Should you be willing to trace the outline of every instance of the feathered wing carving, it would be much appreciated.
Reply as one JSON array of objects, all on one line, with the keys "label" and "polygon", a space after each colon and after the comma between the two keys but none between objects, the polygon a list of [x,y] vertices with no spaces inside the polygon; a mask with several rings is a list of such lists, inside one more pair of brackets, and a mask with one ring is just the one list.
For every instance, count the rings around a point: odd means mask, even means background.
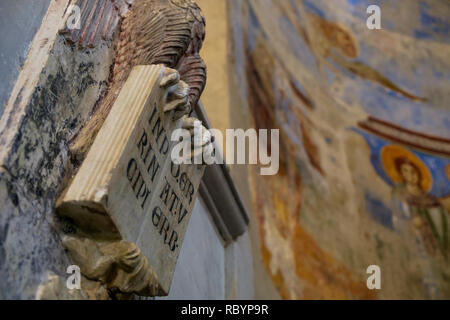
[{"label": "feathered wing carving", "polygon": [[121,82],[127,77],[130,70],[129,65],[152,64],[163,64],[180,72],[181,80],[185,81],[193,90],[190,96],[190,101],[193,106],[197,103],[206,81],[206,68],[199,54],[205,34],[205,21],[198,6],[192,0],[174,0],[170,1],[164,0],[136,0],[135,7],[124,20],[118,50],[118,60],[114,69],[114,81]]},{"label": "feathered wing carving", "polygon": [[81,7],[81,30],[63,30],[67,39],[83,48],[94,46],[101,40],[112,40],[116,30],[120,27],[120,31],[116,40],[116,56],[108,92],[94,115],[80,133],[71,149],[75,159],[82,160],[105,119],[132,69],[135,65],[163,64],[168,67],[179,71],[181,79],[190,86],[189,99],[191,107],[196,105],[203,90],[206,82],[206,67],[199,54],[205,35],[205,20],[199,7],[191,0],[78,0],[77,4]]},{"label": "feathered wing carving", "polygon": [[[133,1],[134,0],[98,0],[94,1],[90,0],[79,0],[75,3],[80,9],[80,28],[70,28],[67,26],[59,33],[66,34],[66,38],[69,42],[78,44],[79,48],[94,47],[101,39],[106,40],[111,40],[116,29],[122,17],[124,17]],[[74,10],[71,14],[76,13]]]},{"label": "feathered wing carving", "polygon": [[188,84],[190,88],[189,99],[192,106],[196,105],[204,89],[206,81],[206,66],[201,57],[197,54],[183,57],[180,65],[178,69],[181,79]]}]

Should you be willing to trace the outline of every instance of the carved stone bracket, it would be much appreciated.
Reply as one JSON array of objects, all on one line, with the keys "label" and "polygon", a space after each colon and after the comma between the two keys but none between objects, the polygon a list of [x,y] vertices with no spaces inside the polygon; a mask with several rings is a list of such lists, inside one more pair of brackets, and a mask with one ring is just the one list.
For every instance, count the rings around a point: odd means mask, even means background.
[{"label": "carved stone bracket", "polygon": [[69,251],[74,263],[80,267],[84,276],[90,280],[99,281],[110,291],[128,294],[133,293],[144,296],[156,296],[165,294],[161,290],[156,275],[150,266],[146,257],[142,255],[141,251],[134,243],[121,240],[117,241],[99,241],[84,237],[65,236],[63,239],[63,244]]}]

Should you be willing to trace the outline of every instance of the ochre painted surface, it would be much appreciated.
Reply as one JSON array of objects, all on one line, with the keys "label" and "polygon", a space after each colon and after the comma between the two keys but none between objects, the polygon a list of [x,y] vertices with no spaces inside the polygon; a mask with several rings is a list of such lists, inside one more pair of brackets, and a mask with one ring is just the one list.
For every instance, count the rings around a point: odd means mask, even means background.
[{"label": "ochre painted surface", "polygon": [[[292,299],[450,298],[449,210],[450,206],[450,113],[448,109],[449,94],[450,54],[450,4],[442,1],[393,1],[307,0],[232,0],[228,2],[231,38],[231,66],[232,100],[242,102],[231,107],[231,114],[249,114],[249,127],[280,130],[280,173],[271,177],[260,176],[258,167],[249,170],[254,212],[258,225],[263,260],[281,296]],[[371,4],[379,4],[382,12],[382,30],[368,30],[366,9]],[[381,269],[381,290],[368,290],[366,268],[377,264]],[[231,126],[243,123],[232,116]]]},{"label": "ochre painted surface", "polygon": [[[225,130],[233,127],[242,128],[247,126],[248,109],[242,108],[237,109],[231,106],[239,106],[238,97],[232,92],[235,88],[230,85],[230,80],[234,80],[232,65],[233,60],[229,50],[231,43],[232,35],[231,30],[232,26],[227,19],[227,12],[230,2],[226,0],[196,0],[206,19],[206,37],[201,52],[207,66],[207,83],[201,98],[202,103],[212,127],[219,130],[225,135]],[[260,253],[259,237],[256,223],[250,222],[249,231],[252,246],[254,287],[254,299],[279,299],[279,296],[268,275],[266,269],[261,262]],[[250,213],[252,204],[248,183],[248,174],[246,166],[230,166],[233,179],[239,190],[240,195]],[[223,142],[219,138],[216,142],[223,147]]]},{"label": "ochre painted surface", "polygon": [[217,0],[213,1],[207,0],[197,0],[196,2],[202,10],[206,20],[206,37],[201,52],[207,66],[207,76],[208,80],[201,98],[204,108],[213,127],[224,132],[228,128],[230,128],[229,118],[230,106],[230,100],[227,70],[229,66],[229,61],[227,53],[227,45],[230,34],[228,32],[228,23],[226,17],[226,0]]}]

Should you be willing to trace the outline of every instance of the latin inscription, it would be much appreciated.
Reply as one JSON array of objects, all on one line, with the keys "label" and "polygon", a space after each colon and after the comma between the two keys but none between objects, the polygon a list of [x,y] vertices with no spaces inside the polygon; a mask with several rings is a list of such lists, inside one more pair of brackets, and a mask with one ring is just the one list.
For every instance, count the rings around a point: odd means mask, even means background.
[{"label": "latin inscription", "polygon": [[[181,166],[175,164],[171,161],[164,173],[157,179],[159,172],[163,170],[164,163],[160,163],[161,159],[168,159],[170,144],[167,131],[163,125],[163,121],[159,115],[156,102],[146,125],[142,130],[134,150],[135,157],[131,156],[128,161],[125,174],[132,191],[144,213],[150,212],[152,224],[162,241],[172,252],[179,248],[177,226],[183,223],[189,214],[189,208],[194,200],[195,188],[187,173],[183,171]],[[152,193],[156,193],[154,197],[158,197],[160,201],[151,201]],[[154,205],[150,202],[158,204]]]}]

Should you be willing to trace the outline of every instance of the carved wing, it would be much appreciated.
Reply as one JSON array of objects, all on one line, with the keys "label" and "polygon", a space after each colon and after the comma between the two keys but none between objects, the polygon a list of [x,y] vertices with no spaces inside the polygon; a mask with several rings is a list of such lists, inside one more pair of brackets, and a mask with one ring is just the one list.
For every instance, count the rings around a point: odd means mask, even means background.
[{"label": "carved wing", "polygon": [[[168,67],[179,71],[181,79],[189,85],[190,89],[189,101],[192,108],[196,105],[206,81],[206,67],[198,53],[202,45],[205,34],[205,21],[198,6],[191,0],[133,0],[133,5],[121,22],[121,29],[117,41],[115,60],[107,94],[103,99],[98,109],[77,137],[76,143],[72,144],[71,151],[74,159],[82,160],[90,145],[104,120],[107,116],[122,87],[134,66],[138,65],[163,64]],[[83,12],[90,12],[92,16],[96,16],[98,8],[87,10],[87,6]],[[101,0],[98,6],[104,5],[108,6],[108,0]],[[83,44],[83,36],[75,39]],[[95,38],[97,36],[96,31],[90,35]],[[85,19],[85,21],[92,21],[92,19]],[[96,24],[103,25],[103,21]],[[80,4],[86,3],[80,0]],[[132,0],[126,0],[128,4]],[[85,30],[92,30],[86,27]]]},{"label": "carved wing", "polygon": [[[125,16],[133,0],[99,0],[95,1],[89,0],[77,0],[75,7],[70,14],[69,22],[74,25],[66,24],[65,28],[59,32],[64,34],[69,42],[78,44],[80,48],[93,47],[101,40],[111,40],[121,18]],[[79,18],[79,23],[75,23]]]},{"label": "carved wing", "polygon": [[206,82],[206,66],[204,62],[201,57],[197,54],[192,54],[194,55],[185,56],[182,60],[178,69],[180,76],[181,80],[188,84],[190,88],[189,99],[192,107],[195,107],[204,89]]},{"label": "carved wing", "polygon": [[137,2],[136,6],[124,20],[122,23],[121,31],[117,48],[117,53],[115,63],[113,70],[113,83],[119,85],[124,82],[135,65],[146,64],[162,63],[170,67],[167,59],[157,63],[155,57],[159,49],[161,50],[164,43],[165,31],[168,21],[168,17],[161,11],[157,10],[147,2],[141,6],[142,2]]},{"label": "carved wing", "polygon": [[204,37],[204,29],[205,23],[199,8],[191,0],[183,0],[176,4],[171,1],[136,1],[133,10],[123,20],[113,78],[115,82],[120,83],[125,80],[133,66],[143,64],[163,64],[171,68],[179,70],[181,79],[191,86],[190,102],[195,105],[203,89],[206,79],[206,67],[198,54]]},{"label": "carved wing", "polygon": [[192,26],[192,32],[190,46],[185,56],[181,60],[177,68],[180,74],[181,79],[189,85],[190,89],[189,99],[192,107],[195,107],[204,89],[206,82],[206,66],[199,54],[201,48],[205,37],[205,20],[199,7],[193,2],[189,0],[186,5],[189,9],[190,13],[195,20]]},{"label": "carved wing", "polygon": [[175,68],[179,61],[186,51],[191,41],[191,36],[193,25],[195,21],[187,9],[173,6],[168,2],[159,3],[155,1],[148,1],[139,5],[139,8],[135,8],[125,20],[124,24],[130,21],[129,25],[122,31],[121,38],[129,38],[127,46],[136,46],[135,48],[137,61],[141,64],[164,64],[168,67]]}]

